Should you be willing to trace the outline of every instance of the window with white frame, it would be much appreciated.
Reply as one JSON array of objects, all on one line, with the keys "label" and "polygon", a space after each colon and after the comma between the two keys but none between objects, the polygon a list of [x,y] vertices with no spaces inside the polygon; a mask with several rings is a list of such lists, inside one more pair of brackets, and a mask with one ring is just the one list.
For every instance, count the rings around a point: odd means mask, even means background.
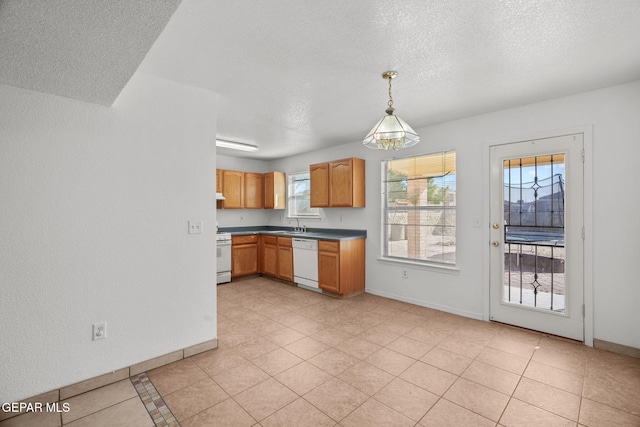
[{"label": "window with white frame", "polygon": [[382,161],[382,211],[383,237],[382,254],[383,258],[417,262],[456,265],[456,151],[447,151],[437,153]]},{"label": "window with white frame", "polygon": [[288,176],[288,200],[287,209],[288,217],[315,218],[319,218],[319,209],[310,207],[310,172],[304,172],[290,173]]}]

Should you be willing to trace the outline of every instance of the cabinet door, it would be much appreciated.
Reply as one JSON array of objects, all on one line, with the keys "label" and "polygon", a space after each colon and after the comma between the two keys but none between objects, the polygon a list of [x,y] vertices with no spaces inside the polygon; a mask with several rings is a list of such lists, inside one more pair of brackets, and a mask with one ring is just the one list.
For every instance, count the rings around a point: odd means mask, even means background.
[{"label": "cabinet door", "polygon": [[265,243],[262,249],[263,250],[262,257],[263,260],[262,273],[270,276],[277,277],[278,273],[278,254],[277,245],[273,244],[269,244]]},{"label": "cabinet door", "polygon": [[284,172],[272,172],[264,174],[264,209],[286,209],[286,180]]},{"label": "cabinet door", "polygon": [[237,245],[232,247],[232,277],[236,277],[258,273],[258,245],[257,244]]},{"label": "cabinet door", "polygon": [[327,163],[320,164],[310,165],[310,185],[311,189],[310,196],[310,207],[329,207],[329,164]]},{"label": "cabinet door", "polygon": [[244,173],[240,171],[223,170],[223,194],[225,197],[223,204],[224,209],[234,209],[243,208],[244,178]]},{"label": "cabinet door", "polygon": [[274,209],[275,202],[274,189],[274,173],[265,173],[264,176],[264,209]]},{"label": "cabinet door", "polygon": [[330,169],[329,173],[330,185],[329,195],[330,199],[329,204],[332,207],[351,207],[353,204],[353,192],[352,169],[352,159],[346,159],[344,160],[335,161],[330,163]]},{"label": "cabinet door", "polygon": [[244,209],[263,209],[263,175],[260,173],[256,173],[244,172]]},{"label": "cabinet door", "polygon": [[318,252],[319,260],[319,287],[322,289],[333,293],[340,294],[340,283],[339,279],[340,275],[340,269],[339,254],[330,252]]},{"label": "cabinet door", "polygon": [[216,192],[218,193],[222,193],[223,191],[223,170],[219,169],[216,169]]},{"label": "cabinet door", "polygon": [[278,277],[284,280],[293,281],[293,259],[292,240],[291,238],[279,237],[278,240]]}]

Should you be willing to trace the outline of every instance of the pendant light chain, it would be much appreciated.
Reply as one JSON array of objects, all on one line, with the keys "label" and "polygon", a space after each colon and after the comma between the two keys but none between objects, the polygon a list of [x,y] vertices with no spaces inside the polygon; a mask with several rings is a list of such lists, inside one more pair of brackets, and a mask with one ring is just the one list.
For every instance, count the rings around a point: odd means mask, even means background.
[{"label": "pendant light chain", "polygon": [[388,91],[389,97],[388,106],[391,108],[393,108],[392,88],[392,78],[390,77],[388,77],[389,87]]}]

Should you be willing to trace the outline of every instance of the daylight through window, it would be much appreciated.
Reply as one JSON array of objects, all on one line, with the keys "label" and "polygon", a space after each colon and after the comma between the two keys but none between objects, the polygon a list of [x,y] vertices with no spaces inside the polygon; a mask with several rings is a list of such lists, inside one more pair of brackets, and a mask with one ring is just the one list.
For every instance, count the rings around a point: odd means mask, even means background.
[{"label": "daylight through window", "polygon": [[310,207],[310,172],[299,172],[297,173],[290,173],[288,176],[288,217],[319,217],[319,209]]},{"label": "daylight through window", "polygon": [[384,242],[382,256],[388,258],[429,263],[435,263],[451,265],[456,263],[456,151],[447,151],[438,153],[384,161],[382,163],[382,193],[383,207],[382,217]]}]

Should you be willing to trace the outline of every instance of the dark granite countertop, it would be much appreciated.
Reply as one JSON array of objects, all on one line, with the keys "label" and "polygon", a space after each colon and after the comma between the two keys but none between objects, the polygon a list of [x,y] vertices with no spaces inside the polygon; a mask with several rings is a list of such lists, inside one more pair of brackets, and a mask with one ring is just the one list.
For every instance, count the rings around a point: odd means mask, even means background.
[{"label": "dark granite countertop", "polygon": [[228,232],[232,235],[239,235],[262,234],[320,240],[349,240],[366,238],[366,230],[338,229],[316,228],[308,228],[306,232],[295,231],[294,227],[264,226],[249,226],[245,227],[219,227],[219,232]]}]

